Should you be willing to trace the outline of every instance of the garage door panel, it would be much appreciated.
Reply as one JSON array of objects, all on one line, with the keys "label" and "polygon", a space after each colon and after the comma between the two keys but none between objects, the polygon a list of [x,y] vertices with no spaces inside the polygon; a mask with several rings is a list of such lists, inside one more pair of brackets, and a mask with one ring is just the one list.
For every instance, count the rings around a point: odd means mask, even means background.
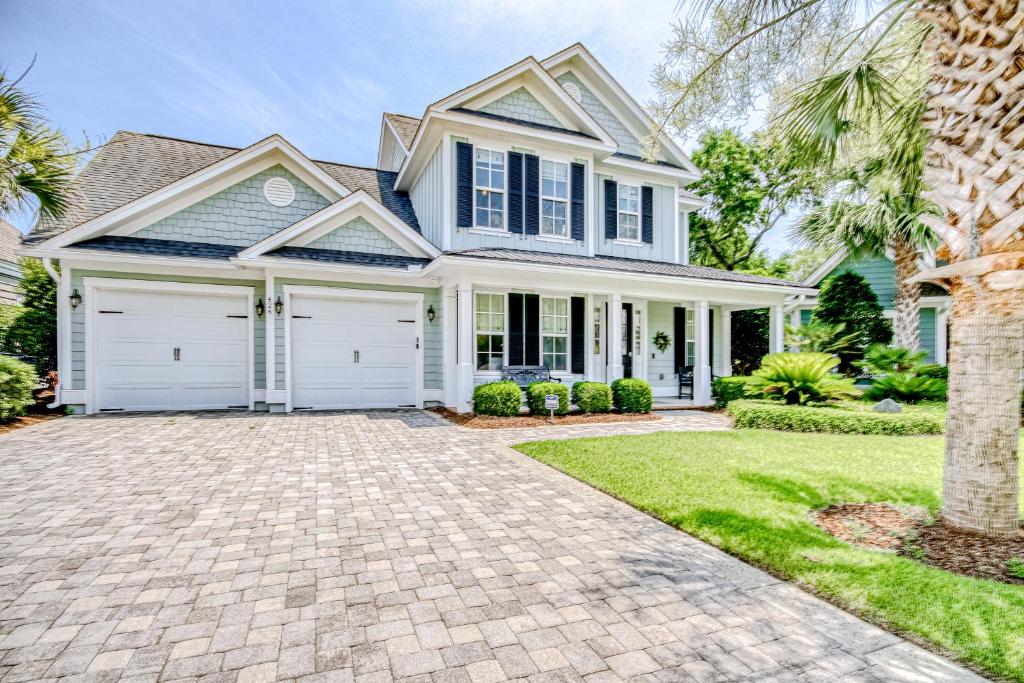
[{"label": "garage door panel", "polygon": [[[418,306],[412,303],[293,295],[291,299],[293,316],[308,315],[312,318],[293,318],[291,331],[292,401],[294,407],[335,408],[384,408],[412,405],[416,400],[417,376],[416,324],[403,321],[416,320]],[[355,353],[358,349],[359,361],[355,363]]]},{"label": "garage door panel", "polygon": [[115,409],[129,411],[163,410],[173,403],[175,390],[172,386],[147,385],[143,384],[132,386],[119,386],[114,384],[100,387],[97,398],[99,402],[100,410],[111,409],[111,405]]}]

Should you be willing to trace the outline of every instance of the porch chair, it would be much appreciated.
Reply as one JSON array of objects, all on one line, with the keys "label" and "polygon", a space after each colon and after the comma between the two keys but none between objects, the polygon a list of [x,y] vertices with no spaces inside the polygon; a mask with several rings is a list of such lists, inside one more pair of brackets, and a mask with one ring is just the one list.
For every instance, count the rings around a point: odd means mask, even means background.
[{"label": "porch chair", "polygon": [[[678,393],[677,398],[681,399],[686,398],[693,399],[694,395],[694,365],[686,365],[677,369],[678,381]],[[687,395],[684,397],[684,388],[687,389]]]}]

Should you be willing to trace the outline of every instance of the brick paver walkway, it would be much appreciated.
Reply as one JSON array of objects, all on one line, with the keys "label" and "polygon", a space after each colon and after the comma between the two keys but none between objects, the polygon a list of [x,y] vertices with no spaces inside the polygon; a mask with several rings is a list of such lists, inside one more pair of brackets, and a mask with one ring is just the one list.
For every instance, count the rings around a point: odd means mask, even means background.
[{"label": "brick paver walkway", "polygon": [[[164,681],[375,680],[444,681],[554,680],[777,681],[902,681],[979,680],[964,670],[861,621],[502,445],[525,437],[521,430],[490,432],[455,428],[428,412],[314,414],[172,414],[62,419],[0,436],[0,679],[11,682],[45,679]],[[721,417],[682,412],[660,423],[554,428],[532,437],[722,427]]]}]

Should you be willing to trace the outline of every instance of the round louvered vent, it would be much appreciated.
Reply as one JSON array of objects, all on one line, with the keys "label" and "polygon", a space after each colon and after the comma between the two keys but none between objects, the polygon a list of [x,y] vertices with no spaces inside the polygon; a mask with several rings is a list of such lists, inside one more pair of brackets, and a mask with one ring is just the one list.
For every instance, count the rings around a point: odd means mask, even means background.
[{"label": "round louvered vent", "polygon": [[579,87],[575,83],[568,82],[561,85],[565,91],[572,99],[578,103],[581,103],[582,99],[582,93]]},{"label": "round louvered vent", "polygon": [[285,178],[281,177],[271,177],[265,182],[263,190],[266,200],[271,204],[278,207],[285,207],[290,205],[295,199],[295,189],[291,182]]}]

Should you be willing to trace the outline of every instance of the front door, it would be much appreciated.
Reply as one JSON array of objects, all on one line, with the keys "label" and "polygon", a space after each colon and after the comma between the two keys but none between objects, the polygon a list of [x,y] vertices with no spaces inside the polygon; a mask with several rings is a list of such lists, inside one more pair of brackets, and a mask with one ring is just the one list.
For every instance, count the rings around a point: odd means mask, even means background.
[{"label": "front door", "polygon": [[633,345],[632,341],[633,317],[633,305],[630,303],[622,303],[621,328],[621,342],[622,354],[623,376],[628,379],[633,377]]}]

